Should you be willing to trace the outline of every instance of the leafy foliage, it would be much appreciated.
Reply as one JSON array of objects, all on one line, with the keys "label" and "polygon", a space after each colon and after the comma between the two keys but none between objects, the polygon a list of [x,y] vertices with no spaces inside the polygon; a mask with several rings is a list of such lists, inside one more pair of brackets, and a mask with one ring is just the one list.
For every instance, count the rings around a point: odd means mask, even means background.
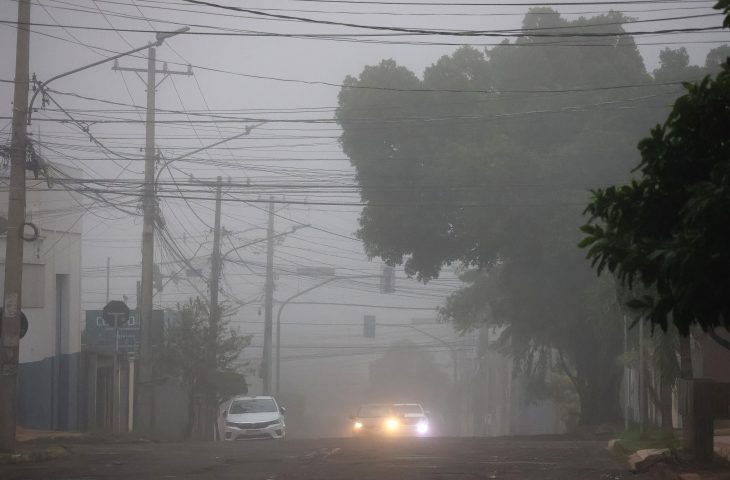
[{"label": "leafy foliage", "polygon": [[[551,9],[535,8],[524,18],[525,27],[537,29],[560,27],[567,33],[603,32],[616,33],[615,43],[599,49],[545,45],[542,37],[519,38],[516,43],[530,48],[516,48],[508,42],[485,52],[465,47],[427,67],[422,79],[390,59],[364,69],[360,76],[347,78],[339,99],[337,118],[343,129],[341,144],[356,169],[365,207],[361,215],[359,234],[369,255],[393,264],[404,263],[406,272],[424,281],[437,277],[444,266],[456,263],[468,270],[468,286],[450,298],[442,314],[464,330],[486,324],[503,326],[503,342],[526,371],[538,375],[551,365],[554,351],[561,352],[581,398],[581,423],[603,423],[617,420],[619,370],[614,359],[620,349],[621,324],[611,288],[598,282],[574,245],[579,241],[580,208],[589,198],[584,186],[625,178],[638,157],[635,147],[642,132],[659,118],[655,110],[641,105],[660,106],[664,100],[639,87],[586,89],[587,85],[607,86],[651,83],[631,36],[624,36],[619,13],[568,22]],[[608,292],[607,301],[594,304],[595,297]]]},{"label": "leafy foliage", "polygon": [[694,323],[706,330],[719,326],[730,327],[730,251],[727,247],[730,229],[730,61],[726,61],[716,78],[708,77],[697,83],[684,85],[687,93],[678,99],[665,123],[657,126],[639,145],[642,158],[637,170],[642,176],[627,185],[596,189],[586,211],[592,219],[581,230],[587,235],[581,243],[599,274],[607,269],[630,289],[636,282],[655,293],[631,300],[630,306],[644,310],[651,323],[666,330],[671,322],[686,336]]},{"label": "leafy foliage", "polygon": [[[211,370],[209,356],[211,344],[210,327],[210,318],[207,303],[199,298],[195,298],[178,307],[179,318],[166,326],[163,347],[158,357],[160,373],[178,380],[188,392],[190,409],[192,413],[195,396],[202,395],[219,402],[236,394],[246,394],[247,385],[244,375],[239,372],[245,365],[239,361],[240,354],[250,343],[252,336],[241,336],[237,330],[230,328],[224,320],[213,336],[212,343],[215,367]],[[191,434],[195,418],[191,413],[186,434]]]}]

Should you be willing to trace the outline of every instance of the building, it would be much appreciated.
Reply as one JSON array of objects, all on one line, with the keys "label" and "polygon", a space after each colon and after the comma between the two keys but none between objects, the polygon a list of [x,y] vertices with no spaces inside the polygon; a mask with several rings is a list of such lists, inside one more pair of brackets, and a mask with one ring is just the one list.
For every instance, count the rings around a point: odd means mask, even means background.
[{"label": "building", "polygon": [[[89,431],[105,431],[124,432],[133,430],[135,385],[139,378],[135,376],[135,365],[139,355],[141,327],[137,310],[130,311],[128,323],[116,329],[105,322],[101,310],[87,310],[83,335],[83,372],[81,381],[83,394],[80,400],[84,414],[80,421],[81,429]],[[188,411],[187,396],[178,384],[159,375],[153,389],[154,428],[153,433],[158,437],[177,438],[182,436]],[[152,351],[157,351],[162,345],[165,326],[177,320],[177,312],[166,310],[154,310],[152,319],[151,338]],[[117,351],[116,374],[114,356]],[[113,386],[116,377],[117,389]]]},{"label": "building", "polygon": [[[37,237],[25,243],[22,290],[22,310],[28,318],[29,328],[20,345],[19,390],[19,425],[30,428],[45,429],[74,430],[78,429],[78,377],[81,342],[81,284],[82,224],[85,209],[79,195],[60,186],[49,187],[45,180],[35,180],[30,172],[27,179],[26,220],[37,228],[37,235],[32,235],[33,229],[29,225],[25,233]],[[9,177],[7,169],[0,169],[0,216],[7,218]],[[0,289],[4,289],[4,274],[6,239],[4,231],[0,239],[0,269]],[[71,177],[81,177],[81,171],[64,166],[63,171]]]}]

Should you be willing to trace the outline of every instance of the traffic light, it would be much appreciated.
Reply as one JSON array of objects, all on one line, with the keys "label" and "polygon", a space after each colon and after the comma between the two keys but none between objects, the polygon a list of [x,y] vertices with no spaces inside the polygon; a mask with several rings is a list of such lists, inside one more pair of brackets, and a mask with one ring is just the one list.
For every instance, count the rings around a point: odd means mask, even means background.
[{"label": "traffic light", "polygon": [[363,336],[366,338],[375,338],[376,317],[372,315],[364,315],[363,332]]}]

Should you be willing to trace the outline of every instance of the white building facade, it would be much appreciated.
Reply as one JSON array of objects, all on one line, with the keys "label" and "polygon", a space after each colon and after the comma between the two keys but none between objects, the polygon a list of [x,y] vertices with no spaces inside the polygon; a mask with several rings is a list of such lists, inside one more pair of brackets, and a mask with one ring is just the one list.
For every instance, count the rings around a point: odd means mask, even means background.
[{"label": "white building facade", "polygon": [[[44,180],[35,180],[30,172],[27,176],[26,221],[37,227],[38,238],[25,242],[22,290],[22,310],[28,319],[29,328],[20,345],[19,394],[19,425],[30,428],[64,430],[78,430],[79,412],[79,373],[81,342],[81,278],[82,226],[84,206],[79,196],[60,186],[49,187]],[[6,169],[0,178],[0,216],[7,218],[8,202],[8,177]],[[0,291],[3,290],[6,240],[4,232],[0,238]],[[64,171],[71,177],[80,177],[80,171],[64,167]],[[32,233],[32,227],[26,227],[26,233]]]}]

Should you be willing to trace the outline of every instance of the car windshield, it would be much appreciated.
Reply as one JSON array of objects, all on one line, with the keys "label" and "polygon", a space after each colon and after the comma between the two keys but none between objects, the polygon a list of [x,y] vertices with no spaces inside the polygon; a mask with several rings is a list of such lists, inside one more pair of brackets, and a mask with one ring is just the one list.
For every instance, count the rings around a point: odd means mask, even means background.
[{"label": "car windshield", "polygon": [[259,413],[270,412],[276,412],[277,410],[275,402],[271,399],[243,399],[239,400],[233,400],[229,409],[229,414]]},{"label": "car windshield", "polygon": [[359,408],[358,417],[364,418],[373,417],[383,417],[387,416],[391,414],[391,410],[389,406],[385,405],[365,405]]},{"label": "car windshield", "polygon": [[401,414],[423,414],[423,411],[420,405],[416,404],[398,404],[394,405],[394,409]]}]

